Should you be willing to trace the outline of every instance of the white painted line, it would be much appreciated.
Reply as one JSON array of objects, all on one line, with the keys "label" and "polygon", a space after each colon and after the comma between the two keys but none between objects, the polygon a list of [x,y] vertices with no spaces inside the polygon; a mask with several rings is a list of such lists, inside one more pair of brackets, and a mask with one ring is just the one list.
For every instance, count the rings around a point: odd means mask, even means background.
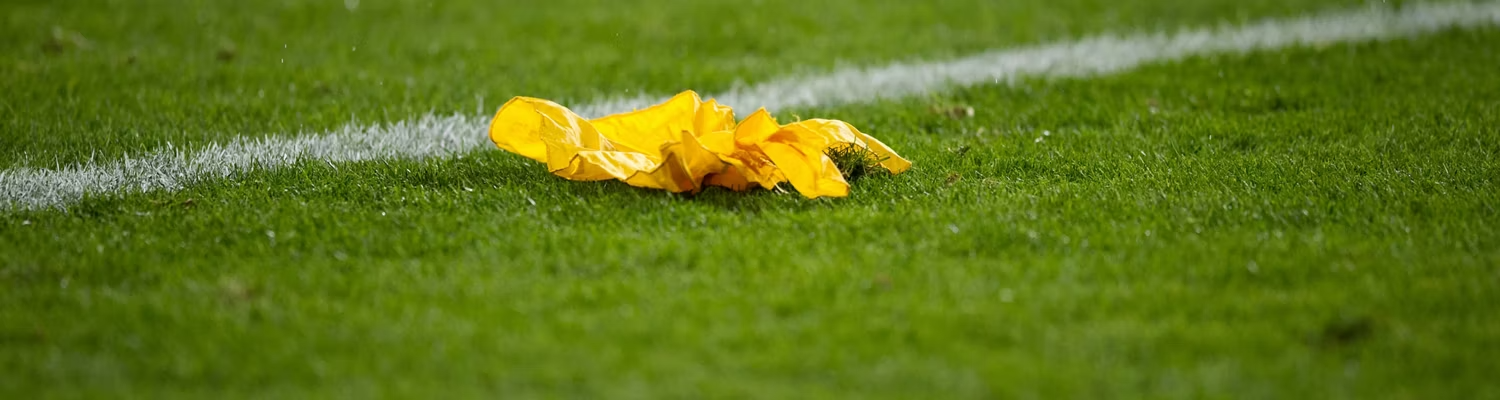
[{"label": "white painted line", "polygon": [[[1398,10],[1376,7],[1323,15],[1262,22],[1246,26],[1188,30],[1173,34],[1107,36],[986,53],[949,61],[894,64],[880,67],[839,70],[826,75],[773,81],[712,96],[744,112],[763,106],[772,110],[863,102],[883,98],[898,98],[961,86],[1012,81],[1021,77],[1079,77],[1118,72],[1145,64],[1213,53],[1240,53],[1297,46],[1387,39],[1422,34],[1444,29],[1500,24],[1500,2],[1410,4]],[[88,195],[157,190],[172,191],[204,179],[225,178],[250,169],[283,167],[301,160],[321,160],[332,163],[379,159],[439,157],[491,147],[485,131],[489,116],[428,116],[414,120],[371,126],[352,124],[328,133],[289,137],[242,138],[187,151],[171,148],[159,150],[144,157],[50,169],[21,168],[0,172],[0,208],[31,209],[66,206]],[[598,116],[650,106],[662,98],[642,97],[611,99],[573,108],[584,116]]]},{"label": "white painted line", "polygon": [[1149,63],[1177,60],[1196,55],[1223,53],[1242,53],[1295,46],[1316,46],[1338,43],[1386,39],[1427,33],[1448,28],[1500,24],[1500,2],[1479,3],[1413,4],[1399,10],[1378,7],[1340,13],[1281,20],[1270,20],[1242,27],[1190,30],[1169,34],[1093,37],[1074,42],[1050,44],[991,52],[949,61],[897,64],[877,68],[837,71],[829,75],[773,82],[716,96],[723,103],[739,109],[763,106],[772,109],[864,102],[876,98],[899,98],[957,86],[1009,82],[1021,77],[1081,77],[1118,72]]}]

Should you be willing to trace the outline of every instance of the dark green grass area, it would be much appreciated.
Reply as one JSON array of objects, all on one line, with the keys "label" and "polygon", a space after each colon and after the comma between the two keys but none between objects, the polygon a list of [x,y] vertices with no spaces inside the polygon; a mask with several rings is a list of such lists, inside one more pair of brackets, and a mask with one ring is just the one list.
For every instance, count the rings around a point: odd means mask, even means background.
[{"label": "dark green grass area", "polygon": [[[0,391],[5,397],[74,396],[268,395],[272,397],[481,395],[487,397],[1003,397],[1492,398],[1500,395],[1491,375],[1500,368],[1500,257],[1496,207],[1500,127],[1499,30],[1487,29],[1388,42],[1189,60],[1108,77],[973,88],[909,101],[797,111],[796,115],[842,118],[883,139],[917,164],[907,175],[862,178],[846,199],[809,201],[793,194],[709,190],[694,197],[551,177],[538,164],[497,150],[452,159],[330,165],[317,161],[166,193],[90,199],[65,211],[0,215]],[[974,107],[974,118],[952,118],[945,107]]]},{"label": "dark green grass area", "polygon": [[106,161],[171,145],[181,147],[245,136],[322,132],[352,121],[370,123],[403,120],[425,113],[481,112],[519,94],[576,104],[609,96],[644,94],[666,96],[688,88],[709,93],[787,75],[827,71],[839,65],[869,65],[896,60],[943,58],[997,48],[1104,32],[1153,31],[1291,15],[1363,4],[1361,0],[1171,1],[1149,0],[1072,0],[995,2],[970,0],[901,1],[709,0],[614,1],[554,0],[535,2],[363,0],[351,12],[345,1],[69,0],[0,1],[0,149],[0,167],[65,165],[93,159]]}]

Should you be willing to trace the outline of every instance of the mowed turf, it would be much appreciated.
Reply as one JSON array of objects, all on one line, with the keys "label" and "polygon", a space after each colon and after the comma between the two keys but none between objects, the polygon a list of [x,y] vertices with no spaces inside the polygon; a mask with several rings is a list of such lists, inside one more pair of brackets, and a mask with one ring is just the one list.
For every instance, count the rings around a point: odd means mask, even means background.
[{"label": "mowed turf", "polygon": [[179,148],[236,137],[319,133],[353,121],[369,123],[400,121],[425,113],[478,112],[481,104],[490,110],[516,94],[574,103],[643,93],[665,97],[687,88],[709,93],[795,74],[825,72],[837,66],[878,64],[896,60],[947,58],[997,48],[1111,32],[1157,31],[1290,16],[1363,4],[1363,0],[1265,0],[1247,4],[1233,0],[1165,1],[1159,0],[933,1],[661,0],[643,2],[578,0],[523,2],[399,0],[271,0],[250,2],[189,0],[14,0],[0,3],[0,141],[0,167],[53,167],[87,160],[108,161],[172,145]]},{"label": "mowed turf", "polygon": [[[842,118],[881,138],[917,164],[907,175],[861,179],[849,198],[809,201],[791,193],[706,191],[695,197],[555,178],[531,161],[495,150],[441,160],[328,164],[318,161],[197,185],[183,192],[96,196],[66,210],[0,214],[0,388],[8,397],[337,396],[820,397],[1033,397],[1482,398],[1500,396],[1488,375],[1500,366],[1497,186],[1500,118],[1499,29],[1480,29],[1386,42],[1191,59],[1108,77],[971,88],[911,100],[784,112],[781,116]],[[973,119],[948,116],[956,107],[973,107]]]}]

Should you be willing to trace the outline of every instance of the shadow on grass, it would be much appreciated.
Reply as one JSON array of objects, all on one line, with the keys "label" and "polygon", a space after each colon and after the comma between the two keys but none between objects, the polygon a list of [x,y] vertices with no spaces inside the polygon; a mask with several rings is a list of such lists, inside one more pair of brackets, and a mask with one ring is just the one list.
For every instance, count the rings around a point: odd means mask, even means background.
[{"label": "shadow on grass", "polygon": [[839,199],[807,200],[786,186],[777,191],[756,188],[741,192],[719,187],[706,187],[697,193],[673,193],[662,190],[635,187],[616,180],[594,181],[572,181],[551,174],[540,164],[516,155],[497,152],[486,152],[461,159],[445,160],[432,163],[434,167],[415,170],[393,171],[393,178],[403,184],[423,187],[442,192],[483,188],[497,189],[526,196],[528,201],[541,202],[545,199],[581,202],[593,205],[626,208],[639,207],[643,204],[659,204],[664,202],[689,208],[703,206],[736,213],[799,212],[823,208],[837,203]]}]

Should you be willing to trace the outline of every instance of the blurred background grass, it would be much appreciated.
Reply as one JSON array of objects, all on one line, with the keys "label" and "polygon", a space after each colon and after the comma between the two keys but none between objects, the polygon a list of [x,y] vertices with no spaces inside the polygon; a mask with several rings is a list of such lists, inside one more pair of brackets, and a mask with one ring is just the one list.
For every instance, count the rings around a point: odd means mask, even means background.
[{"label": "blurred background grass", "polygon": [[370,123],[408,119],[424,113],[488,113],[513,95],[550,98],[568,105],[604,97],[639,94],[669,95],[688,88],[707,93],[787,75],[822,72],[840,65],[872,65],[896,60],[944,58],[986,50],[1105,32],[1155,31],[1304,13],[1359,3],[1353,0],[1172,1],[1134,0],[973,1],[671,0],[628,2],[565,0],[538,2],[439,1],[335,1],[73,0],[0,2],[0,111],[0,167],[52,166],[92,159],[108,160],[174,143],[180,146],[235,137],[321,132],[351,121]]}]

